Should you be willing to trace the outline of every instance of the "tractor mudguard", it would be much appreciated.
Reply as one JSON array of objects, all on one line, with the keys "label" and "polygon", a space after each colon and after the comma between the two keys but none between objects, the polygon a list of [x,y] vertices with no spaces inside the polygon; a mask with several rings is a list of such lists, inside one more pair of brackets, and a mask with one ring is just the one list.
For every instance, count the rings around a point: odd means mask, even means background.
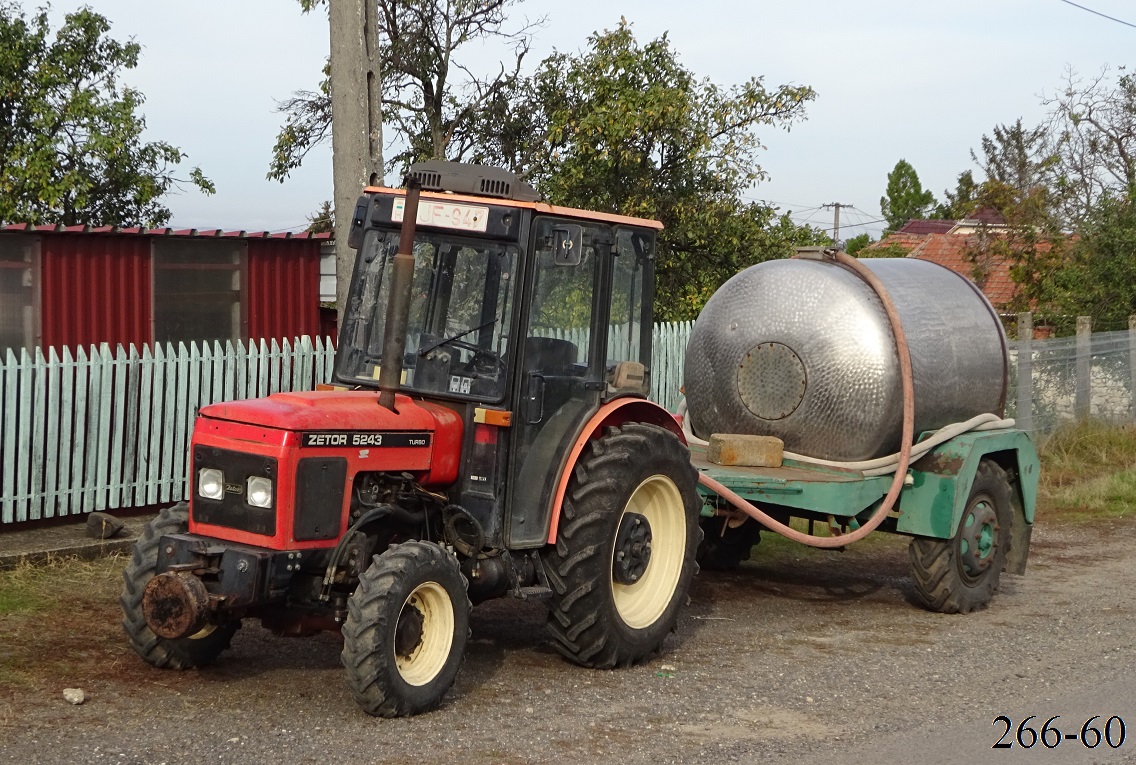
[{"label": "tractor mudguard", "polygon": [[965,509],[980,462],[986,458],[993,460],[1008,473],[1015,505],[1010,558],[1007,569],[1013,572],[1024,569],[1035,514],[1040,468],[1036,450],[1029,435],[1018,429],[965,433],[941,445],[912,464],[910,471],[914,482],[902,492],[896,532],[946,540],[953,537]]},{"label": "tractor mudguard", "polygon": [[563,465],[552,502],[547,539],[548,544],[555,544],[562,504],[572,472],[584,448],[589,441],[602,435],[604,427],[618,426],[628,422],[641,422],[660,426],[669,430],[685,445],[686,439],[673,415],[664,408],[650,401],[635,397],[624,397],[610,401],[601,406],[581,429]]}]

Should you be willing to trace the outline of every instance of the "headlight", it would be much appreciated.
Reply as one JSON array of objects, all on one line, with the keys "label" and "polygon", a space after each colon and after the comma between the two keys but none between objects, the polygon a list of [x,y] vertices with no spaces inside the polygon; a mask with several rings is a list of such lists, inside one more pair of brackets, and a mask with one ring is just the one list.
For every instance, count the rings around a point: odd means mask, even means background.
[{"label": "headlight", "polygon": [[255,507],[270,508],[272,505],[272,493],[273,485],[271,479],[263,477],[252,476],[247,479],[246,494],[248,504]]},{"label": "headlight", "polygon": [[223,473],[220,469],[210,468],[202,468],[198,474],[198,491],[200,496],[211,499],[218,500],[222,499],[224,495],[224,478]]}]

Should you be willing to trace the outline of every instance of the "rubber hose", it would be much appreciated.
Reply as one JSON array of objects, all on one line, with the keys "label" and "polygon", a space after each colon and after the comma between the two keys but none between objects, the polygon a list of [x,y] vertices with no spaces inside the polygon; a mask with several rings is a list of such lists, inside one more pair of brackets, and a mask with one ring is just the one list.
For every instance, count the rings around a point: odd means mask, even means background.
[{"label": "rubber hose", "polygon": [[884,286],[871,270],[843,252],[837,252],[832,255],[833,260],[849,269],[867,283],[880,300],[890,323],[899,360],[903,402],[901,446],[896,463],[894,478],[881,505],[864,525],[850,533],[829,537],[814,536],[797,530],[776,520],[714,479],[700,472],[699,483],[706,487],[766,527],[794,541],[818,548],[833,548],[842,547],[864,538],[878,527],[891,511],[902,489],[910,460],[914,435],[914,394],[912,368],[908,345],[897,310]]},{"label": "rubber hose", "polygon": [[[992,413],[984,413],[976,416],[968,420],[947,425],[939,429],[926,439],[913,445],[911,451],[911,460],[914,461],[939,445],[961,434],[972,431],[984,431],[1011,428],[1017,423],[1011,418],[1004,419]],[[889,474],[895,471],[895,467],[898,460],[898,452],[890,455],[869,460],[849,462],[827,460],[785,451],[783,457],[802,463],[862,472],[866,476],[876,476]],[[707,446],[709,442],[696,436],[691,429],[685,398],[679,404],[677,415],[683,416],[682,430],[689,443]]]}]

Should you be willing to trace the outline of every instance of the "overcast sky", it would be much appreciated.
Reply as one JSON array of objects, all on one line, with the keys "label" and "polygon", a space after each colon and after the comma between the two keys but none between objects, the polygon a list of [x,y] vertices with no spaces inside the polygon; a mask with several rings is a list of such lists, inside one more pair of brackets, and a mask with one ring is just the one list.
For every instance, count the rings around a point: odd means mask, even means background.
[{"label": "overcast sky", "polygon": [[[751,193],[817,226],[831,227],[831,211],[816,208],[830,201],[856,205],[842,213],[842,239],[869,228],[876,232],[887,173],[901,157],[912,163],[923,182],[940,198],[961,171],[972,167],[968,153],[993,126],[1019,118],[1036,125],[1045,113],[1040,98],[1060,85],[1067,66],[1085,74],[1135,63],[1136,30],[1057,0],[958,0],[948,3],[887,0],[788,2],[707,0],[680,2],[665,0],[526,0],[513,8],[515,17],[548,18],[534,40],[533,63],[553,50],[579,51],[592,31],[614,27],[624,15],[642,42],[667,32],[684,65],[724,86],[762,75],[770,87],[789,82],[813,86],[819,94],[804,122],[788,132],[764,130],[761,164],[773,176]],[[184,171],[197,164],[218,186],[211,198],[190,190],[168,198],[175,226],[256,230],[298,229],[331,193],[330,147],[316,150],[285,184],[264,179],[280,118],[274,104],[298,89],[316,89],[329,44],[326,14],[303,15],[296,0],[200,0],[172,3],[143,0],[89,0],[89,5],[109,18],[115,38],[134,37],[144,48],[139,66],[124,79],[145,94],[149,138],[170,141],[190,156]],[[1136,25],[1136,3],[1131,0],[1078,0],[1081,5]],[[80,5],[54,0],[55,17]],[[28,10],[39,3],[22,0]]]}]

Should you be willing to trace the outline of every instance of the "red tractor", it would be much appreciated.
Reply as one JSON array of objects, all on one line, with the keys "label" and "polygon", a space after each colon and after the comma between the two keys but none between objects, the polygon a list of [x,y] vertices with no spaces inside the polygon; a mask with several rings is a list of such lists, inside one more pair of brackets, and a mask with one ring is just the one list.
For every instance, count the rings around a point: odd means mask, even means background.
[{"label": "red tractor", "polygon": [[349,687],[365,712],[390,718],[436,708],[456,678],[466,647],[472,603],[506,595],[546,600],[555,644],[568,659],[588,667],[620,667],[640,662],[659,649],[685,603],[701,535],[696,475],[681,430],[671,415],[648,400],[656,222],[551,206],[510,172],[434,161],[413,167],[405,190],[368,188],[355,209],[350,240],[358,255],[340,339],[333,387],[205,406],[196,420],[191,444],[189,501],[162,511],[136,545],[120,599],[132,648],[155,667],[184,668],[209,664],[225,649],[244,618],[252,617],[282,636],[341,629]]}]

